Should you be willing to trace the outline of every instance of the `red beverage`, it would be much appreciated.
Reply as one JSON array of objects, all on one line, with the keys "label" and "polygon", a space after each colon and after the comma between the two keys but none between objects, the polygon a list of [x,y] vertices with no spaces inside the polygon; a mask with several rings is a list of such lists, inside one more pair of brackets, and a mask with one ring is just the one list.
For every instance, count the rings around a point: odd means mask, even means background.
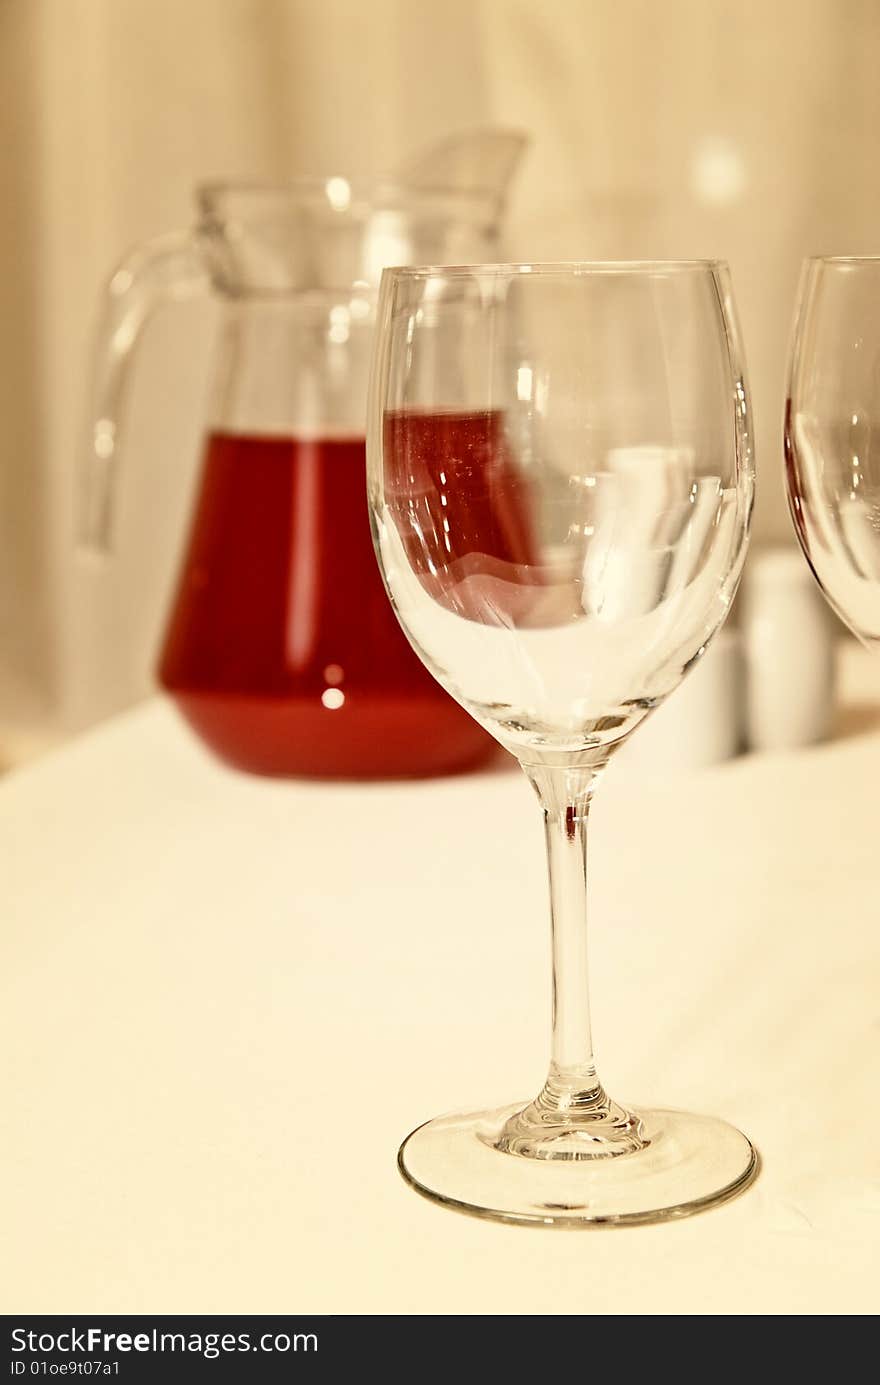
[{"label": "red beverage", "polygon": [[194,729],[226,763],[261,774],[362,778],[433,774],[457,770],[486,758],[494,746],[490,737],[438,685],[409,646],[389,603],[372,549],[365,489],[365,447],[362,439],[301,440],[215,433],[208,440],[197,508],[161,660],[160,679]]},{"label": "red beverage", "polygon": [[532,508],[529,482],[512,451],[501,410],[478,412],[421,413],[413,411],[389,411],[384,418],[385,501],[412,568],[435,601],[460,616],[486,624],[526,623],[546,576],[541,566],[531,527]]},{"label": "red beverage", "polygon": [[413,411],[389,411],[384,418],[384,455],[386,496],[417,571],[425,574],[466,561],[469,557],[518,565],[529,565],[534,549],[528,519],[528,485],[515,463],[506,437],[503,412],[494,410],[481,412],[422,413]]}]

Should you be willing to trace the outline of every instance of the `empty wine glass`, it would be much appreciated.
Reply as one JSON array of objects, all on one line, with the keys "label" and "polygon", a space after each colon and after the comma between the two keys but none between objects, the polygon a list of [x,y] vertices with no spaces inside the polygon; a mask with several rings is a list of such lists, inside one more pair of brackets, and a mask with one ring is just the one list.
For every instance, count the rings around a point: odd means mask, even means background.
[{"label": "empty wine glass", "polygon": [[400,1149],[400,1169],[414,1188],[443,1204],[501,1220],[567,1225],[656,1221],[701,1209],[744,1188],[756,1169],[756,1153],[745,1136],[720,1120],[675,1112],[626,1109],[606,1095],[594,1067],[588,1004],[586,924],[586,840],[590,798],[613,751],[676,686],[702,653],[729,610],[744,559],[754,489],[747,394],[726,268],[716,263],[521,265],[394,269],[383,274],[368,418],[368,484],[375,545],[390,598],[413,647],[443,686],[519,760],[542,805],[549,862],[553,957],[552,1057],[546,1084],[533,1102],[429,1121],[411,1134]]},{"label": "empty wine glass", "polygon": [[832,608],[862,641],[870,645],[880,643],[880,258],[817,258],[805,261],[801,277],[786,404],[784,436],[788,498],[797,535],[810,566]]}]

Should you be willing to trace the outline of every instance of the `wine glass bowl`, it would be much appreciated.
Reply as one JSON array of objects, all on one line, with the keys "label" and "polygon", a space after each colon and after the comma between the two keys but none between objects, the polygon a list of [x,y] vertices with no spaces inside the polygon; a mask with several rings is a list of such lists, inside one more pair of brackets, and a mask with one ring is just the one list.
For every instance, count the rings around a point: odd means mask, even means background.
[{"label": "wine glass bowl", "polygon": [[[590,752],[618,741],[672,690],[726,615],[744,559],[751,478],[743,380],[731,382],[726,340],[710,333],[720,314],[713,276],[687,268],[612,266],[550,269],[527,267],[400,274],[384,322],[390,374],[383,389],[382,463],[370,471],[374,531],[389,592],[410,638],[438,679],[513,752]],[[405,373],[393,365],[402,352],[408,361]]]},{"label": "wine glass bowl", "polygon": [[590,1037],[585,916],[587,822],[592,794],[613,751],[671,693],[705,649],[730,608],[745,556],[754,485],[747,389],[726,267],[712,261],[649,264],[501,265],[397,269],[383,274],[368,415],[368,488],[375,546],[389,595],[409,640],[432,673],[519,761],[542,803],[549,863],[554,967],[552,1056],[547,1081],[535,1101],[426,1123],[401,1147],[401,1170],[418,1190],[442,1202],[497,1219],[581,1225],[656,1220],[704,1207],[743,1188],[755,1171],[755,1152],[745,1137],[720,1121],[678,1113],[630,1111],[607,1096],[596,1074]]},{"label": "wine glass bowl", "polygon": [[787,492],[798,540],[818,582],[834,611],[868,645],[880,643],[880,259],[825,257],[805,261],[801,277],[789,372],[784,428]]}]

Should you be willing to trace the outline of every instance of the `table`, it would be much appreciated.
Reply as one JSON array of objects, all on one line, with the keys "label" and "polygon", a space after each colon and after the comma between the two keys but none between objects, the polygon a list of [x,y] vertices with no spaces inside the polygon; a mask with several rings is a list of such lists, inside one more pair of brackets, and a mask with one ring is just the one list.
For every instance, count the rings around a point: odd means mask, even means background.
[{"label": "table", "polygon": [[880,943],[878,937],[880,726],[876,664],[851,651],[846,658],[847,719],[835,741],[795,753],[747,757],[663,783],[609,773],[594,806],[592,929],[594,1024],[603,1081],[624,1101],[685,1106],[726,1116],[750,1133],[764,1158],[760,1181],[737,1201],[675,1224],[615,1230],[561,1231],[495,1225],[440,1209],[407,1189],[394,1168],[397,1143],[413,1125],[440,1111],[530,1097],[543,1079],[550,1005],[545,886],[538,807],[516,769],[414,785],[342,786],[253,780],[216,765],[160,700],[130,712],[0,782],[0,911],[3,949],[2,1218],[6,1242],[0,1296],[4,1312],[663,1314],[867,1313],[877,1310],[880,1231]]}]

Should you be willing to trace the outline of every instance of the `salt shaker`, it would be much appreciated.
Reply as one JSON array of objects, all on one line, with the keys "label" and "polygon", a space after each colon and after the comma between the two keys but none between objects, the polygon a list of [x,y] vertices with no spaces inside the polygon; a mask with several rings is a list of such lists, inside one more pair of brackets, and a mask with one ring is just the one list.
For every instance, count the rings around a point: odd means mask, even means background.
[{"label": "salt shaker", "polygon": [[811,744],[823,739],[829,731],[834,701],[834,647],[832,623],[823,598],[801,554],[793,549],[779,548],[752,553],[743,582],[743,645],[746,663],[746,727],[748,744],[754,750],[783,750]]},{"label": "salt shaker", "polygon": [[743,711],[740,633],[726,628],[716,635],[703,656],[688,674],[680,688],[652,714],[615,757],[615,769],[619,764],[629,772],[657,776],[693,770],[722,762],[737,755],[741,748]]}]

